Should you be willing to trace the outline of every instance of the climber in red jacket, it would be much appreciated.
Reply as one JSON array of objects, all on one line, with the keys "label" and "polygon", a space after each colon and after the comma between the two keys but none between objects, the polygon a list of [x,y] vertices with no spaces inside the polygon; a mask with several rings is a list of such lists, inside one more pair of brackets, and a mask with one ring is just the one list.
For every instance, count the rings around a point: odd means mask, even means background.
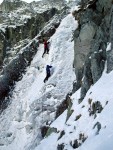
[{"label": "climber in red jacket", "polygon": [[44,44],[44,52],[42,56],[43,57],[46,52],[48,55],[49,51],[47,39],[46,41],[45,39],[43,40]]}]

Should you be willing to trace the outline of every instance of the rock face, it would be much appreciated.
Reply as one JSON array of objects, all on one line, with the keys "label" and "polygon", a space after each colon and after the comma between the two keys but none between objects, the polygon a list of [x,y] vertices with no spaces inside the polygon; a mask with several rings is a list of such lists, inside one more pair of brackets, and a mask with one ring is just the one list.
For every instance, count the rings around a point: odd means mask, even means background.
[{"label": "rock face", "polygon": [[113,63],[113,54],[112,49],[110,52],[106,52],[107,43],[110,42],[112,43],[112,37],[113,39],[112,32],[113,24],[112,18],[113,14],[112,9],[112,0],[94,0],[89,2],[88,0],[82,0],[81,3],[81,7],[77,13],[77,11],[73,12],[73,14],[78,21],[79,25],[78,29],[74,32],[74,62],[75,72],[77,79],[75,84],[74,82],[74,89],[75,91],[79,88],[81,87],[81,100],[83,99],[91,85],[95,83],[101,76],[104,68],[106,59],[108,60],[107,69],[109,73],[113,68],[111,64]]},{"label": "rock face", "polygon": [[[11,48],[14,49],[14,45],[16,48],[20,43],[20,42],[25,40],[28,41],[24,43],[28,44],[29,40],[30,40],[36,36],[43,28],[46,24],[54,15],[59,13],[59,11],[55,8],[50,7],[48,10],[45,6],[45,4],[43,7],[43,3],[41,4],[38,2],[27,3],[20,0],[5,0],[1,3],[0,8],[0,49],[0,66],[1,68],[4,59],[8,51],[8,53],[10,52]],[[53,31],[51,29],[51,33],[52,32],[56,32],[55,31],[53,27]],[[44,7],[43,9],[41,8]]]},{"label": "rock face", "polygon": [[95,25],[90,23],[86,23],[82,28],[80,31],[79,36],[76,40],[75,38],[75,43],[74,47],[75,51],[73,52],[75,52],[74,56],[75,54],[74,65],[76,74],[78,83],[80,85],[82,81],[81,81],[82,79],[83,69],[85,65],[85,62],[86,58],[90,51],[91,45],[91,43],[96,32],[96,30]]},{"label": "rock face", "polygon": [[[1,23],[0,30],[0,66],[2,66],[2,63],[6,55],[10,52],[11,48],[17,47],[20,43],[20,42],[25,40],[28,42],[25,42],[26,44],[40,32],[51,18],[56,14],[58,15],[60,21],[62,15],[63,17],[65,12],[66,13],[67,8],[62,6],[64,8],[61,10],[59,10],[50,6],[51,7],[47,7],[47,2],[43,3],[44,2],[33,2],[29,4],[20,0],[5,0],[1,3],[0,8],[0,25]],[[48,32],[44,33],[43,32],[43,36],[45,33],[47,36],[47,37],[54,33],[59,25],[59,22],[56,22],[54,25]]]},{"label": "rock face", "polygon": [[10,26],[5,28],[5,33],[4,31],[3,33],[1,29],[0,35],[1,39],[0,37],[0,62],[2,62],[4,57],[5,57],[6,51],[7,53],[7,49],[9,49],[13,47],[14,45],[20,41],[21,41],[27,38],[31,39],[35,37],[44,26],[46,23],[47,22],[58,12],[54,7],[53,9],[46,11],[42,13],[38,14],[30,19],[28,19],[28,20],[25,24],[17,26],[15,26],[15,28]]},{"label": "rock face", "polygon": [[22,26],[20,30],[21,30],[21,35],[19,36],[23,39],[27,37],[30,37],[30,39],[34,38],[34,36],[36,36],[39,32],[45,25],[45,23],[47,23],[54,15],[58,13],[57,9],[53,8],[48,11],[46,11],[42,13],[36,15],[36,17],[32,17],[30,20],[29,18],[27,24],[23,25],[25,26]]},{"label": "rock face", "polygon": [[9,91],[10,91],[13,86],[16,80],[17,82],[20,78],[21,80],[22,74],[25,70],[26,66],[28,66],[37,50],[38,49],[32,49],[32,51],[30,47],[26,47],[28,48],[25,48],[22,54],[20,54],[14,59],[5,67],[4,68],[1,75],[0,80],[0,110],[6,107],[7,104],[4,104],[4,99],[7,95]]},{"label": "rock face", "polygon": [[[35,40],[33,42],[23,49],[21,53],[16,54],[15,58],[11,58],[14,59],[4,67],[1,74],[0,81],[0,109],[3,109],[7,106],[4,103],[4,99],[7,95],[13,86],[15,82],[16,81],[20,80],[22,76],[22,74],[25,70],[25,69],[30,63],[36,53],[38,49],[38,42],[39,41]],[[32,19],[28,21],[27,26],[21,26],[14,29],[15,28],[7,28],[5,34],[2,31],[0,35],[1,37],[0,51],[1,51],[0,55],[1,65],[2,63],[3,57],[5,54],[8,47],[12,47],[17,41],[21,39],[21,40],[26,38],[26,37],[30,36],[31,39],[36,36],[39,31],[38,29],[40,28],[40,30],[43,28],[47,21],[49,21],[57,12],[57,10],[53,8],[52,9],[47,11],[42,14],[39,14],[36,22],[36,18],[32,18]],[[55,31],[53,33],[51,30],[53,27],[51,23],[50,26],[46,31],[48,32],[48,39],[50,35],[51,37]],[[45,33],[42,29],[41,37],[45,36]],[[21,28],[23,30],[19,36],[18,34]],[[35,21],[35,26],[33,26],[33,24]],[[58,25],[54,27],[58,27]],[[37,38],[41,36],[39,34],[39,36]]]},{"label": "rock face", "polygon": [[2,11],[8,12],[18,8],[18,7],[22,7],[21,6],[26,4],[26,3],[20,0],[4,0],[1,5],[0,8]]},{"label": "rock face", "polygon": [[110,19],[111,24],[110,29],[110,39],[111,47],[110,51],[107,52],[107,71],[108,73],[113,70],[113,7],[112,5],[111,14],[111,19],[110,17],[111,21]]},{"label": "rock face", "polygon": [[4,36],[2,32],[0,32],[0,67],[2,65],[3,59],[3,49],[5,44],[4,41]]}]

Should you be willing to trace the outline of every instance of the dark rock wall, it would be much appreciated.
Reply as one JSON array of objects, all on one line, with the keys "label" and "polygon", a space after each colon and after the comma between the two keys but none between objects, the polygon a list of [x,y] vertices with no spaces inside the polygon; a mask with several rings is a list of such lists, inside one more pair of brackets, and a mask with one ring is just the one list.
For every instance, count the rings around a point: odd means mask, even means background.
[{"label": "dark rock wall", "polygon": [[73,12],[73,14],[78,21],[79,24],[78,28],[74,33],[74,63],[76,78],[76,83],[74,83],[75,88],[74,86],[75,91],[79,88],[81,87],[81,100],[83,99],[91,85],[97,82],[97,81],[101,76],[105,66],[106,59],[108,63],[107,67],[107,71],[110,72],[113,68],[113,54],[112,49],[110,52],[106,52],[107,43],[110,42],[112,43],[113,35],[113,31],[112,33],[113,27],[113,22],[112,18],[113,14],[112,9],[112,0],[96,0],[90,1],[86,0],[82,0],[81,3],[81,7],[79,11],[77,11]]},{"label": "dark rock wall", "polygon": [[4,42],[4,36],[1,30],[0,35],[0,67],[2,65],[3,59],[3,51],[5,43]]},{"label": "dark rock wall", "polygon": [[27,23],[23,24],[25,25],[16,26],[15,28],[13,27],[6,27],[5,32],[4,34],[1,30],[0,33],[0,38],[1,36],[0,41],[0,63],[1,65],[3,61],[3,57],[4,58],[7,51],[7,49],[9,49],[15,45],[13,44],[15,44],[20,41],[26,39],[26,38],[33,39],[45,25],[56,13],[58,13],[57,9],[53,8],[50,10],[48,10],[42,13],[38,14],[30,19],[28,19]]},{"label": "dark rock wall", "polygon": [[30,63],[37,51],[37,48],[32,48],[32,46],[24,48],[23,52],[20,54],[15,58],[5,67],[4,67],[0,77],[0,110],[3,110],[7,105],[5,101],[4,102],[5,97],[6,97],[13,87],[15,83],[15,81],[17,81],[21,79],[22,77],[22,73],[26,72],[25,71],[25,69]]},{"label": "dark rock wall", "polygon": [[107,71],[108,73],[113,70],[113,5],[112,7],[110,17],[110,30],[109,34],[110,36],[111,50],[107,52]]},{"label": "dark rock wall", "polygon": [[9,0],[10,1],[6,0],[3,0],[3,1],[0,6],[0,9],[3,11],[7,12],[17,9],[19,7],[23,7],[21,6],[26,5],[26,3],[20,0],[16,0],[12,2]]}]

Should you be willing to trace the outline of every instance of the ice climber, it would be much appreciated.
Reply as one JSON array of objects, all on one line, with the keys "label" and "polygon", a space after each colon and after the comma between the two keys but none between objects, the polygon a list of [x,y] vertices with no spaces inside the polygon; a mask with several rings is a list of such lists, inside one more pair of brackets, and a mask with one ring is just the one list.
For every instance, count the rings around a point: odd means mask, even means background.
[{"label": "ice climber", "polygon": [[51,75],[51,70],[49,70],[53,67],[49,65],[47,65],[46,68],[46,76],[44,80],[44,84],[46,82]]},{"label": "ice climber", "polygon": [[44,52],[42,56],[43,57],[46,52],[48,54],[49,53],[49,49],[48,46],[49,42],[46,42],[48,41],[44,39],[43,41],[44,43]]}]

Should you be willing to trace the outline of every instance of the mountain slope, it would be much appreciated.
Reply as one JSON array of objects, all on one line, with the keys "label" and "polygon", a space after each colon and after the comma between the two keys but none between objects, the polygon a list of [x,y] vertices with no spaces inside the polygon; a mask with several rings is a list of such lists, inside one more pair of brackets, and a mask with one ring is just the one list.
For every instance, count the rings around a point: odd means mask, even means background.
[{"label": "mountain slope", "polygon": [[[47,150],[45,149],[54,150],[71,150],[75,149],[82,150],[112,150],[113,148],[112,140],[113,134],[113,121],[112,117],[113,111],[112,112],[113,104],[113,92],[112,88],[113,80],[113,47],[112,49],[113,41],[112,32],[113,18],[112,11],[113,13],[112,0],[94,0],[90,1],[86,0],[82,0],[79,7],[76,7],[76,10],[66,16],[61,22],[54,35],[48,40],[51,42],[49,55],[45,54],[44,58],[42,58],[43,46],[41,43],[34,58],[29,67],[26,68],[26,72],[21,81],[17,82],[10,98],[11,102],[8,108],[4,111],[0,117],[1,124],[0,129],[0,149],[3,150]],[[45,66],[48,64],[53,66],[52,75],[44,85],[43,81],[45,77]]]},{"label": "mountain slope", "polygon": [[[27,71],[22,80],[17,83],[13,92],[12,97],[12,104],[8,108],[3,114],[0,119],[2,120],[0,130],[2,130],[1,135],[1,149],[3,150],[7,149],[12,150],[16,148],[17,150],[24,149],[33,149],[39,142],[41,140],[40,129],[47,121],[51,121],[54,119],[56,107],[60,104],[67,94],[69,92],[72,90],[72,84],[75,77],[73,70],[73,58],[72,60],[74,54],[73,49],[73,42],[71,42],[72,36],[72,31],[77,27],[77,23],[74,19],[70,13],[61,23],[55,34],[51,37],[50,41],[51,43],[49,57],[47,55],[42,59],[43,48],[40,44],[39,50],[33,60],[31,64],[27,69]],[[51,64],[54,70],[53,74],[49,80],[46,84],[42,83],[45,76],[45,64]],[[6,136],[10,133],[10,137]],[[6,117],[9,113],[8,118]],[[5,123],[7,119],[7,124]],[[20,135],[24,135],[23,137]]]},{"label": "mountain slope", "polygon": [[113,70],[110,74],[106,74],[106,70],[105,70],[102,76],[99,80],[95,85],[91,87],[86,96],[81,104],[77,104],[80,97],[80,90],[79,90],[71,96],[72,102],[71,110],[73,110],[73,112],[69,118],[70,119],[66,120],[69,112],[69,109],[64,112],[58,119],[51,124],[51,128],[56,128],[56,132],[51,133],[51,135],[45,138],[35,150],[45,150],[45,147],[49,147],[50,150],[64,149],[73,150],[71,149],[86,150],[108,150],[106,149],[112,150],[113,145],[112,141],[113,135],[113,130],[112,132],[113,126],[113,120],[111,117],[113,113],[112,109],[113,107],[113,100],[112,102],[113,96],[113,91],[112,87],[113,79]]}]

